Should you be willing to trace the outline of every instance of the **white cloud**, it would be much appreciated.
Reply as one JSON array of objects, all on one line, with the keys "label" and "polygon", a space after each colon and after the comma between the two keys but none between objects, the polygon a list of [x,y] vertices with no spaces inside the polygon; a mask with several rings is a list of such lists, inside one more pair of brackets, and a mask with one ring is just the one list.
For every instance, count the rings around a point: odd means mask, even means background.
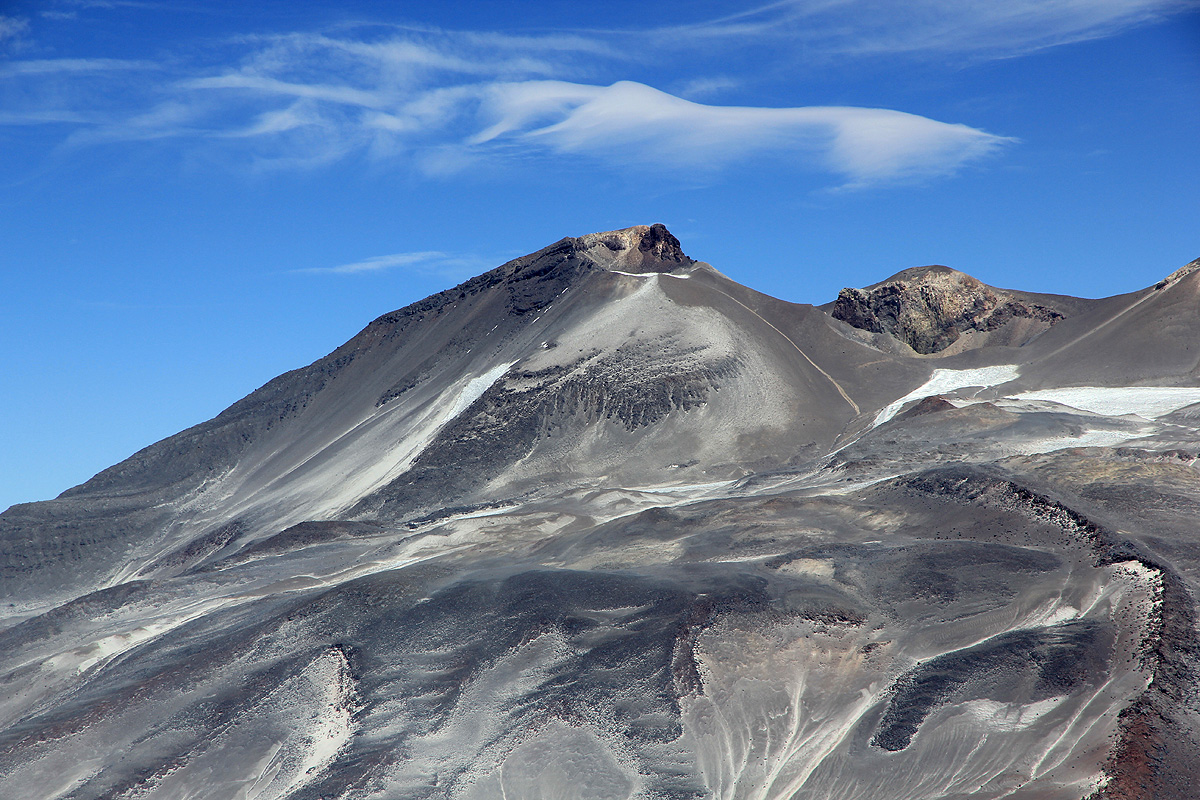
[{"label": "white cloud", "polygon": [[692,99],[727,92],[738,87],[740,82],[728,76],[715,76],[691,79],[680,86],[674,93],[685,98]]},{"label": "white cloud", "polygon": [[0,14],[0,47],[4,47],[16,43],[28,32],[29,26],[28,20],[24,18]]},{"label": "white cloud", "polygon": [[[410,166],[430,174],[450,174],[486,159],[497,162],[510,157],[588,158],[619,167],[632,161],[688,170],[715,170],[757,157],[831,173],[846,186],[947,174],[998,152],[1014,140],[953,121],[941,121],[893,109],[816,106],[784,108],[702,104],[693,100],[714,95],[729,97],[754,76],[671,71],[675,95],[634,81],[609,81],[660,57],[678,65],[680,54],[771,47],[787,58],[799,53],[849,56],[962,53],[994,57],[1105,35],[1196,4],[1196,0],[1015,0],[1005,3],[952,0],[784,0],[691,25],[522,36],[483,32],[450,32],[386,26],[347,27],[336,33],[299,33],[244,37],[224,45],[241,50],[236,63],[186,64],[182,60],[156,67],[164,77],[151,82],[136,73],[146,62],[99,58],[12,61],[0,68],[12,88],[1,124],[79,124],[66,143],[172,140],[235,154],[260,167],[298,168],[331,164],[351,156]],[[24,29],[9,17],[0,17],[0,31]]]},{"label": "white cloud", "polygon": [[1200,7],[1195,0],[949,0],[782,0],[711,20],[661,29],[681,42],[773,39],[779,46],[801,48],[807,54],[851,56],[894,54],[958,54],[981,58],[1009,57],[1040,49],[1108,36],[1127,28],[1155,21],[1177,12]]},{"label": "white cloud", "polygon": [[134,60],[99,58],[89,58],[87,59],[45,59],[14,61],[0,65],[0,77],[30,76],[49,75],[68,73],[90,73],[117,70],[152,69],[156,66],[149,62]]},{"label": "white cloud", "polygon": [[299,101],[285,108],[262,112],[248,127],[228,132],[226,135],[233,138],[264,136],[292,131],[298,128],[321,124],[321,119],[313,110],[310,103]]},{"label": "white cloud", "polygon": [[109,10],[125,8],[160,10],[170,8],[168,4],[138,0],[66,0],[67,5],[85,9],[102,9]]},{"label": "white cloud", "polygon": [[[274,38],[266,49],[254,51],[238,69],[166,83],[167,99],[124,113],[92,108],[92,124],[70,135],[68,144],[178,139],[242,142],[255,166],[285,168],[328,165],[357,152],[376,160],[403,160],[428,174],[450,174],[483,159],[498,160],[513,156],[587,157],[618,168],[631,162],[711,172],[759,155],[834,173],[847,185],[948,174],[1012,141],[974,128],[887,109],[828,107],[774,108],[704,105],[638,83],[624,80],[607,86],[539,78],[474,80],[481,63],[429,56],[430,48],[340,42],[331,47],[337,55],[367,58],[334,70],[309,68],[315,58],[309,48],[332,41],[322,36]],[[33,79],[128,68],[140,63],[95,60],[23,61],[8,66],[14,74]],[[26,123],[68,120],[63,110],[21,109],[11,113]],[[386,65],[401,61],[417,63],[428,73],[399,80]]]},{"label": "white cloud", "polygon": [[261,75],[229,73],[219,76],[194,79],[182,82],[181,87],[188,89],[235,89],[251,91],[269,95],[276,95],[326,101],[346,105],[374,108],[383,106],[384,102],[378,93],[346,86],[296,83]]},{"label": "white cloud", "polygon": [[145,141],[203,135],[210,132],[204,123],[203,112],[192,104],[171,100],[156,105],[144,112],[125,116],[114,119],[93,115],[89,126],[80,128],[67,137],[67,145],[83,145],[101,142]]},{"label": "white cloud", "polygon": [[378,272],[398,268],[453,277],[474,274],[493,265],[478,256],[449,254],[441,251],[422,251],[398,253],[367,258],[360,261],[329,267],[299,269],[294,272],[317,274],[335,274],[342,275]]},{"label": "white cloud", "polygon": [[[628,80],[605,86],[550,80],[492,81],[431,88],[360,88],[324,83],[311,85],[259,75],[231,74],[187,81],[180,86],[207,94],[246,93],[285,100],[288,105],[257,110],[253,118],[223,135],[251,140],[276,149],[280,162],[288,166],[325,164],[359,148],[380,159],[417,153],[417,161],[428,174],[449,174],[484,159],[526,154],[593,158],[616,167],[636,161],[668,169],[715,170],[761,155],[833,172],[850,185],[951,173],[965,164],[988,155],[1013,140],[959,124],[951,124],[888,109],[829,107],[769,108],[703,105]],[[140,123],[135,129],[141,136],[147,128]]]},{"label": "white cloud", "polygon": [[634,160],[683,167],[720,167],[757,154],[772,154],[800,162],[817,163],[847,178],[853,186],[878,181],[948,173],[1013,141],[960,124],[950,124],[890,109],[831,107],[769,108],[703,105],[679,98],[638,83],[624,81],[605,87],[551,81],[532,81],[491,86],[482,109],[496,120],[468,142],[478,146],[509,139],[561,153],[585,154],[625,163]]},{"label": "white cloud", "polygon": [[62,109],[45,108],[23,112],[8,112],[0,111],[0,125],[23,126],[54,124],[70,124],[75,125],[86,124],[92,121],[88,116],[75,111]]}]

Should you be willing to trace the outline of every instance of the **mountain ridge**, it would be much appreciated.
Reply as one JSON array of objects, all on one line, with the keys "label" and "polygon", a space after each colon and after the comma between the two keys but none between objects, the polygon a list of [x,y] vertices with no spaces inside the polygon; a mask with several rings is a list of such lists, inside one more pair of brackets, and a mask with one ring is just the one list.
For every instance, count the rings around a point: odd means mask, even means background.
[{"label": "mountain ridge", "polygon": [[[1200,762],[1200,637],[1197,632],[1200,405],[1200,272],[1181,269],[1160,286],[1096,301],[995,289],[946,267],[910,268],[853,295],[867,331],[823,308],[760,295],[690,256],[662,224],[567,238],[377,319],[326,357],[277,377],[208,421],[154,444],[51,501],[13,506],[0,517],[0,683],[14,689],[0,699],[0,794],[54,779],[58,797],[231,796],[254,784],[263,798],[710,797],[881,797],[1186,798]],[[950,333],[958,337],[942,350],[920,354],[904,338],[906,329]],[[1003,313],[1006,302],[1058,311],[1053,322]]]}]

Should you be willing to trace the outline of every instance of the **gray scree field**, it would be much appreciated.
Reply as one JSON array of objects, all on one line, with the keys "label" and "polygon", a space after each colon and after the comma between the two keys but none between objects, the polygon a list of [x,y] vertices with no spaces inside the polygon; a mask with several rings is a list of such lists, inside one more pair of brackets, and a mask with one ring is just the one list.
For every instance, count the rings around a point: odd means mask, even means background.
[{"label": "gray scree field", "polygon": [[1142,291],[1098,301],[996,289],[946,267],[915,267],[821,307],[792,304],[751,291],[687,256],[667,229],[657,224],[567,239],[374,321],[326,358],[275,379],[211,420],[151,446],[50,501],[11,507],[0,519],[0,798],[138,798],[271,800],[333,798],[846,800],[1200,798],[1200,649],[1196,617],[1200,572],[1200,260]]}]

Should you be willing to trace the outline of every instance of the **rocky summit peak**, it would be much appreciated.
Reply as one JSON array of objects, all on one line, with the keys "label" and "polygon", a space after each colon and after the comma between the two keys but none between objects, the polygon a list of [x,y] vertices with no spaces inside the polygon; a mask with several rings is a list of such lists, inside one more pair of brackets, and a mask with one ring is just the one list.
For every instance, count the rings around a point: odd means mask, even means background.
[{"label": "rocky summit peak", "polygon": [[875,333],[886,333],[906,344],[917,353],[928,355],[947,352],[966,333],[982,334],[979,344],[998,331],[1007,342],[1016,344],[1044,330],[1065,316],[1060,310],[1021,298],[1010,292],[993,288],[966,274],[942,265],[931,265],[907,269],[865,289],[845,288],[829,309],[831,316],[860,329]]},{"label": "rocky summit peak", "polygon": [[953,286],[976,292],[987,292],[987,285],[967,274],[944,265],[935,264],[909,268],[901,271],[879,283],[868,287],[868,291],[888,284],[905,283],[910,284],[948,287]]},{"label": "rocky summit peak", "polygon": [[618,230],[589,234],[575,239],[575,247],[603,266],[613,270],[639,273],[668,272],[694,264],[695,260],[685,255],[679,241],[661,222],[649,226],[640,225]]},{"label": "rocky summit peak", "polygon": [[1160,289],[1172,284],[1176,283],[1196,271],[1200,270],[1200,258],[1197,258],[1172,273],[1152,288]]}]

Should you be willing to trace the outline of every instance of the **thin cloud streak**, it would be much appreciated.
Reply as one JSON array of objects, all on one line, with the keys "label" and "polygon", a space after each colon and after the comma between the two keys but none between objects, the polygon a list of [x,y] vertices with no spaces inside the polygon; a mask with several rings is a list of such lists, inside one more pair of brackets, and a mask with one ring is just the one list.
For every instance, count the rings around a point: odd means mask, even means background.
[{"label": "thin cloud streak", "polygon": [[345,105],[378,108],[385,106],[386,102],[375,92],[345,86],[295,83],[260,75],[231,73],[214,77],[193,79],[181,82],[180,86],[185,89],[241,89],[271,95],[278,95],[332,102]]},{"label": "thin cloud streak", "polygon": [[1042,49],[1101,38],[1184,11],[1200,8],[1196,0],[1012,0],[1002,3],[985,0],[782,0],[706,21],[662,28],[654,32],[685,43],[772,39],[801,47],[810,55],[843,56],[914,55],[957,55],[981,59],[1012,57]]},{"label": "thin cloud streak", "polygon": [[0,45],[4,44],[6,40],[14,40],[19,38],[29,31],[29,21],[23,18],[0,14]]},{"label": "thin cloud streak", "polygon": [[723,93],[739,87],[741,82],[726,76],[713,76],[715,77],[697,78],[688,81],[677,89],[674,94],[689,99]]},{"label": "thin cloud streak", "polygon": [[350,275],[368,273],[376,273],[399,268],[416,271],[427,274],[434,274],[452,277],[473,274],[494,265],[477,256],[451,254],[439,251],[418,251],[397,253],[373,257],[350,263],[329,267],[308,268],[292,270],[293,273],[315,274]]},{"label": "thin cloud streak", "polygon": [[295,272],[321,274],[350,274],[366,272],[374,272],[400,266],[409,266],[417,264],[427,264],[433,261],[448,258],[445,253],[438,251],[424,251],[420,252],[399,253],[373,257],[359,261],[331,267],[299,269]]},{"label": "thin cloud streak", "polygon": [[93,121],[86,115],[70,110],[45,109],[33,111],[11,113],[7,112],[0,112],[0,125],[13,126],[31,126],[53,124],[85,125]]},{"label": "thin cloud streak", "polygon": [[100,58],[88,59],[47,59],[15,61],[0,66],[0,77],[50,75],[68,73],[83,73],[124,70],[158,69],[157,65],[147,61]]}]

